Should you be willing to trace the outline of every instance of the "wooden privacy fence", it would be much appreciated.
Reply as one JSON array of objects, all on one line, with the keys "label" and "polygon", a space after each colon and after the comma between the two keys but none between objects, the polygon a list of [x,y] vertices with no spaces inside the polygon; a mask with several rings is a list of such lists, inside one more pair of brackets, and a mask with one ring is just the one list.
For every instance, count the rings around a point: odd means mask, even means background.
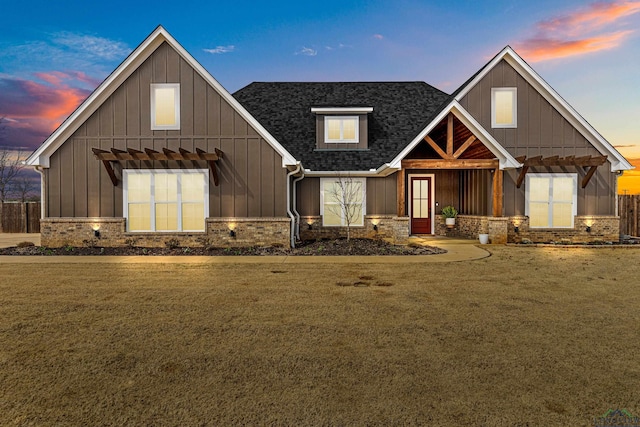
[{"label": "wooden privacy fence", "polygon": [[0,232],[7,233],[40,233],[41,202],[5,202],[0,204]]},{"label": "wooden privacy fence", "polygon": [[636,236],[634,237],[640,236],[639,230],[640,228],[640,195],[620,195],[618,201],[619,199],[620,230],[620,234],[625,235]]}]

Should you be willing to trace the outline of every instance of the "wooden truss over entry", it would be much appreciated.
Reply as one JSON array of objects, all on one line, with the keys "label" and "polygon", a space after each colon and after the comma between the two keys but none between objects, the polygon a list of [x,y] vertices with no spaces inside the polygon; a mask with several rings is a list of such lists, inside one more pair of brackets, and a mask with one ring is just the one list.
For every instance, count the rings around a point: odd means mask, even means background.
[{"label": "wooden truss over entry", "polygon": [[500,162],[492,152],[459,120],[450,112],[446,118],[440,122],[432,132],[423,138],[427,145],[419,146],[402,161],[397,180],[398,204],[397,210],[398,216],[406,216],[406,208],[405,191],[407,169],[456,169],[460,170],[477,169],[485,169],[492,170],[493,181],[492,208],[492,215],[496,217],[502,216],[503,204],[503,172],[500,168]]},{"label": "wooden truss over entry", "polygon": [[118,179],[110,162],[135,161],[207,161],[213,176],[215,185],[218,186],[219,182],[216,165],[216,161],[223,157],[223,152],[216,148],[214,153],[209,153],[197,148],[195,153],[193,153],[181,148],[176,152],[169,149],[165,148],[160,152],[147,148],[143,151],[129,148],[125,151],[114,148],[109,151],[96,148],[92,148],[94,154],[103,164],[114,186],[118,184]]},{"label": "wooden truss over entry", "polygon": [[562,158],[555,156],[543,158],[542,156],[538,156],[527,158],[526,156],[522,156],[515,159],[519,162],[523,164],[523,165],[516,184],[518,189],[520,188],[529,168],[533,166],[547,167],[556,166],[571,166],[589,168],[581,183],[581,187],[585,188],[597,169],[597,167],[603,164],[607,161],[607,156],[585,156],[581,157],[569,156]]}]

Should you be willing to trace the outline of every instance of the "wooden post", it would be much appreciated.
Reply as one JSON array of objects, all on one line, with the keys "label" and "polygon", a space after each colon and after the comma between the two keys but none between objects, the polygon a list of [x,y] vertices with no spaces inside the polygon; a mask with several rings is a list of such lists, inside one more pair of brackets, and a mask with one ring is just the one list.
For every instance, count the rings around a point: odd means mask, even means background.
[{"label": "wooden post", "polygon": [[492,215],[495,217],[502,217],[503,203],[503,171],[497,168],[493,172],[493,191],[492,198],[493,204]]},{"label": "wooden post", "polygon": [[452,157],[453,157],[453,130],[453,126],[454,122],[452,113],[448,113],[447,130],[447,143],[446,152],[447,156]]},{"label": "wooden post", "polygon": [[400,217],[405,216],[405,169],[403,168],[397,172],[397,216]]}]

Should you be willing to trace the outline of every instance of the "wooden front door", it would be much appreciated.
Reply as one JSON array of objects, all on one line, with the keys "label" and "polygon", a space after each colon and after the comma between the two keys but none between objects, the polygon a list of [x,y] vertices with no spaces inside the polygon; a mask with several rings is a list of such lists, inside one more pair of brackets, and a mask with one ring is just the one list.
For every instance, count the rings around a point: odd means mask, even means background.
[{"label": "wooden front door", "polygon": [[432,234],[431,224],[432,220],[431,203],[432,194],[431,193],[431,177],[410,177],[410,189],[411,211],[411,234]]}]

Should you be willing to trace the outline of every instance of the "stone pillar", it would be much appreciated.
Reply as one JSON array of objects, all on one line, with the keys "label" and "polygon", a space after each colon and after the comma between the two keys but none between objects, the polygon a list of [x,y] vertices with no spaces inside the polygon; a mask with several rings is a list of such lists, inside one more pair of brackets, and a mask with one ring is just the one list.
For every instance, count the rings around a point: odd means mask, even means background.
[{"label": "stone pillar", "polygon": [[507,243],[508,229],[508,225],[509,219],[504,217],[488,217],[488,229],[489,239],[491,244],[503,244]]}]

